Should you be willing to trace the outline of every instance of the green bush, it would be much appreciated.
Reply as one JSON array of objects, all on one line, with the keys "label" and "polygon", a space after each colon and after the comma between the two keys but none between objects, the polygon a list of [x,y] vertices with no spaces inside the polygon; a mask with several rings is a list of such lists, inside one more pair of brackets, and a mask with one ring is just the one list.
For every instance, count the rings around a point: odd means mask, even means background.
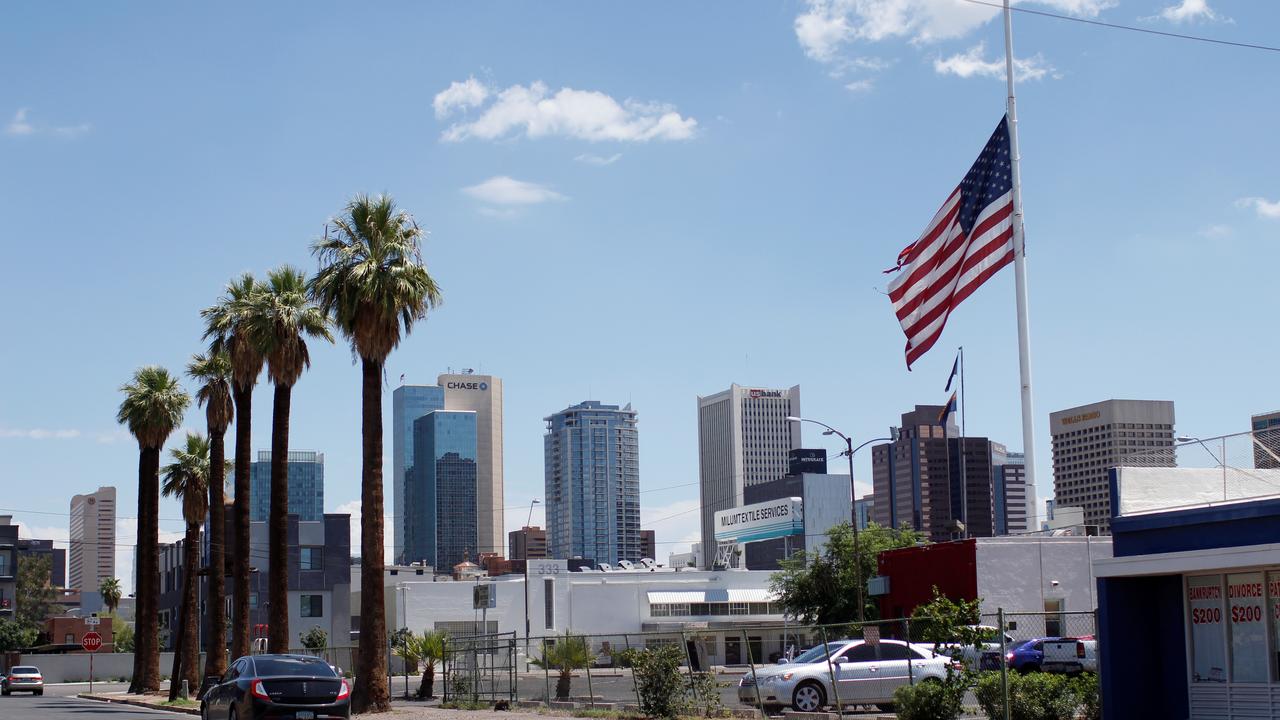
[{"label": "green bush", "polygon": [[705,672],[693,673],[690,683],[690,691],[683,708],[683,714],[707,717],[722,717],[728,714],[723,704],[718,684],[713,673]]},{"label": "green bush", "polygon": [[1083,673],[1074,680],[1075,689],[1081,706],[1080,710],[1085,720],[1101,720],[1102,714],[1099,679],[1095,673]]},{"label": "green bush", "polygon": [[[1073,720],[1081,701],[1077,681],[1064,675],[1038,672],[1025,675],[1011,672],[1007,674],[1011,720]],[[992,720],[1003,720],[1003,697],[1000,672],[989,672],[981,674],[975,693],[982,711]]]},{"label": "green bush", "polygon": [[899,687],[894,694],[894,699],[899,720],[954,720],[959,717],[963,709],[963,700],[966,689],[966,684],[957,677],[946,682],[928,680],[911,685]]},{"label": "green bush", "polygon": [[637,651],[632,658],[634,676],[639,696],[640,711],[648,718],[676,718],[682,710],[685,682],[680,672],[680,664],[685,655],[675,644],[665,644],[657,647]]}]

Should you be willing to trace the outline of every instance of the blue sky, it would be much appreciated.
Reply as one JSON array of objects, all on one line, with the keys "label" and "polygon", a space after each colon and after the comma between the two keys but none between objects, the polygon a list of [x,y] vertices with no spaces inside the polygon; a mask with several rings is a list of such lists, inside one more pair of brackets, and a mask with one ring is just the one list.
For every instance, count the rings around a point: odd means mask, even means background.
[{"label": "blue sky", "polygon": [[[939,346],[907,373],[882,274],[962,177],[1003,112],[1002,34],[993,10],[959,0],[794,1],[745,3],[380,3],[376,8],[330,3],[201,7],[163,3],[7,4],[0,35],[0,208],[3,212],[5,348],[0,355],[0,505],[38,534],[64,538],[69,495],[114,483],[125,518],[135,515],[136,445],[113,423],[121,384],[143,363],[180,369],[201,344],[199,315],[233,275],[289,263],[314,268],[307,246],[353,193],[388,191],[430,231],[423,253],[447,300],[388,360],[387,378],[429,383],[444,369],[471,367],[505,378],[507,526],[519,526],[530,498],[542,496],[542,417],[582,399],[634,404],[641,420],[642,505],[663,557],[697,535],[695,397],[739,384],[802,387],[804,412],[863,439],[879,436],[915,403],[939,403],[955,346],[967,347],[969,431],[1021,448],[1012,270],[1005,270],[954,313]],[[1204,436],[1246,429],[1249,413],[1277,408],[1273,286],[1280,227],[1276,78],[1280,54],[1162,38],[1020,15],[1014,24],[1023,80],[1019,87],[1041,496],[1050,494],[1048,412],[1113,396],[1175,400],[1179,432]],[[313,367],[295,389],[291,445],[325,452],[328,509],[351,509],[359,494],[359,375],[345,346],[312,346]],[[1188,0],[1040,0],[1025,7],[1141,27],[1258,43],[1280,19],[1270,3]],[[268,447],[270,391],[258,390],[254,449]],[[164,501],[162,531],[180,532],[178,504]],[[861,454],[856,474],[869,480],[869,454]],[[131,544],[135,530],[123,521],[119,542]],[[202,415],[190,412],[185,426],[202,430]]]}]

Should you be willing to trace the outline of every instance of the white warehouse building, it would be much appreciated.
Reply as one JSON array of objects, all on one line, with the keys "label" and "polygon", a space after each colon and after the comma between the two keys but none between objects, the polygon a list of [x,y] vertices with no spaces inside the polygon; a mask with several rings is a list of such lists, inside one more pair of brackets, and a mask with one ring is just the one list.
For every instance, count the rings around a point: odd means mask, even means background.
[{"label": "white warehouse building", "polygon": [[[598,656],[626,646],[637,647],[678,640],[683,632],[699,655],[694,661],[703,666],[745,664],[749,658],[767,660],[782,652],[787,642],[803,645],[809,638],[796,636],[794,623],[788,632],[781,610],[770,588],[770,572],[739,570],[717,571],[655,569],[567,572],[564,560],[531,561],[528,594],[529,632],[535,658],[540,640],[569,632],[592,637],[592,652]],[[420,633],[423,629],[443,629],[455,635],[511,633],[522,640],[525,633],[524,576],[506,575],[474,581],[405,581],[388,588],[388,605],[395,607],[393,627],[407,627]],[[473,609],[473,592],[477,582],[488,584],[495,597],[492,608],[484,612]]]}]

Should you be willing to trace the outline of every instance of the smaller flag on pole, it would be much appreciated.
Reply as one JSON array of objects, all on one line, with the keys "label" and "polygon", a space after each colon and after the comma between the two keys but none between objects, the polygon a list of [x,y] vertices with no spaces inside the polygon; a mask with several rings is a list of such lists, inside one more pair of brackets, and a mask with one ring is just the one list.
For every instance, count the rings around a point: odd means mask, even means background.
[{"label": "smaller flag on pole", "polygon": [[938,416],[937,425],[945,427],[947,423],[949,416],[957,410],[957,393],[953,391],[947,403],[942,409]]},{"label": "smaller flag on pole", "polygon": [[954,381],[958,373],[960,357],[958,353],[954,361],[944,392],[951,391],[952,382]]}]

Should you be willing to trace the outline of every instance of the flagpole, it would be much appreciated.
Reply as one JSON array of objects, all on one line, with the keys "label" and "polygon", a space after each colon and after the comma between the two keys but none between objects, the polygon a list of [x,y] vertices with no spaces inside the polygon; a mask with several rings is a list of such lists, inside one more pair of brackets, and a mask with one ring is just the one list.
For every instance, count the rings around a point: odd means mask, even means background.
[{"label": "flagpole", "polygon": [[965,426],[965,414],[967,407],[965,400],[965,379],[963,346],[959,346],[960,395],[960,439],[959,458],[961,466],[961,473],[962,487],[961,496],[962,502],[961,517],[964,527],[962,538],[969,538],[969,529],[967,513],[968,506],[967,464],[965,452],[966,439]]},{"label": "flagpole", "polygon": [[1020,156],[1017,127],[1011,9],[1009,0],[1004,0],[1004,18],[1007,88],[1007,111],[1010,145],[1012,178],[1013,230],[1015,281],[1021,390],[1022,421],[1026,483],[1035,488],[1035,444],[1033,399],[1032,390],[1026,269],[1020,167]]}]

